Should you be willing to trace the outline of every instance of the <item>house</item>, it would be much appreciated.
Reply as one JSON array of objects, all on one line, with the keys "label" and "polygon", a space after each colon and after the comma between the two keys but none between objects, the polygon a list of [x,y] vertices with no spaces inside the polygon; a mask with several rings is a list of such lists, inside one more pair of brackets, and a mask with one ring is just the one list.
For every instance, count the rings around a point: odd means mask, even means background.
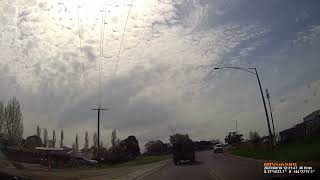
[{"label": "house", "polygon": [[281,142],[285,142],[303,138],[304,136],[311,135],[318,133],[320,133],[320,110],[318,110],[313,112],[304,118],[303,117],[303,122],[298,124],[293,127],[280,132]]},{"label": "house", "polygon": [[283,131],[279,132],[281,138],[281,142],[288,142],[294,140],[304,138],[302,137],[306,136],[306,130],[305,123],[303,122],[301,123],[300,123],[291,128],[287,129]]},{"label": "house", "polygon": [[49,167],[47,168],[56,167],[64,167],[65,163],[70,159],[71,155],[71,151],[68,151],[64,148],[58,148],[40,147],[35,147],[36,150],[40,156],[42,160],[40,163],[41,164],[47,166]]},{"label": "house", "polygon": [[42,146],[42,141],[40,137],[36,135],[31,136],[27,137],[27,138],[23,144],[22,146],[25,148],[32,150],[33,150],[37,147]]},{"label": "house", "polygon": [[320,110],[316,110],[318,111],[315,111],[310,114],[304,118],[303,119],[304,124],[305,122],[306,130],[306,135],[311,135],[317,133],[319,133],[320,131]]}]

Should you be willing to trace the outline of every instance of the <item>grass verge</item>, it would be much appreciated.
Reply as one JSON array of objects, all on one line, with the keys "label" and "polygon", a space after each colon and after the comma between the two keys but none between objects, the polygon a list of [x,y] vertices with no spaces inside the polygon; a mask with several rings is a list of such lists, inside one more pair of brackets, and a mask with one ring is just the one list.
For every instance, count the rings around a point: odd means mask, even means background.
[{"label": "grass verge", "polygon": [[258,159],[274,160],[287,161],[320,161],[320,135],[314,135],[316,136],[305,137],[304,139],[289,143],[280,145],[275,148],[274,151],[259,148],[253,149],[237,149],[231,150],[231,154]]}]

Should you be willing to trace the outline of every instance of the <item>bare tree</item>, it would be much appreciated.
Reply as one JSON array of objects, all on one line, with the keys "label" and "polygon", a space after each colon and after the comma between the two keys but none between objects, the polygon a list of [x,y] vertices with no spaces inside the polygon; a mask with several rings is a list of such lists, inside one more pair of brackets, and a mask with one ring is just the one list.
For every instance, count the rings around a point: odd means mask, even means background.
[{"label": "bare tree", "polygon": [[63,145],[64,133],[62,129],[60,139],[60,146],[62,149]]},{"label": "bare tree", "polygon": [[22,138],[23,132],[23,119],[20,107],[20,103],[15,97],[8,101],[6,108],[5,106],[5,132],[4,132],[8,140],[9,144],[15,145],[19,144]]},{"label": "bare tree", "polygon": [[37,136],[40,137],[41,137],[41,127],[40,129],[39,125],[37,125]]},{"label": "bare tree", "polygon": [[76,134],[75,144],[75,148],[78,152],[79,148],[78,135],[79,134]]},{"label": "bare tree", "polygon": [[48,133],[46,128],[44,128],[43,135],[43,139],[44,147],[47,147],[48,145]]},{"label": "bare tree", "polygon": [[112,132],[111,137],[111,142],[113,148],[116,144],[117,138],[116,131],[115,128]]},{"label": "bare tree", "polygon": [[85,134],[85,138],[84,149],[87,150],[88,150],[89,146],[88,132],[86,130]]},{"label": "bare tree", "polygon": [[73,152],[77,152],[79,149],[78,138],[78,134],[76,134],[75,142],[74,142],[72,146],[72,150]]},{"label": "bare tree", "polygon": [[98,144],[98,142],[97,133],[95,132],[93,136],[93,147],[97,148]]},{"label": "bare tree", "polygon": [[56,142],[56,134],[54,129],[53,131],[52,144],[53,148],[55,148]]},{"label": "bare tree", "polygon": [[249,139],[251,140],[253,144],[258,144],[262,141],[261,140],[259,133],[255,131],[250,131],[249,135]]},{"label": "bare tree", "polygon": [[115,142],[115,146],[116,146],[120,145],[121,141],[121,139],[117,138],[117,140]]},{"label": "bare tree", "polygon": [[4,105],[0,100],[0,133],[4,133],[3,132],[5,121],[5,109]]}]

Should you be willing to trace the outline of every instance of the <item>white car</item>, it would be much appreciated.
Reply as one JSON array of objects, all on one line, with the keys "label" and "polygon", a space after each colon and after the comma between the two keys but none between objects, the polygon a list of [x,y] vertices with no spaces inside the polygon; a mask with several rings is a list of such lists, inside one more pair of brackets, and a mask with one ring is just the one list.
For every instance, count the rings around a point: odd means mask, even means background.
[{"label": "white car", "polygon": [[213,153],[218,153],[218,152],[222,153],[223,152],[223,148],[221,144],[217,144],[215,145],[214,146],[213,151],[215,152]]}]

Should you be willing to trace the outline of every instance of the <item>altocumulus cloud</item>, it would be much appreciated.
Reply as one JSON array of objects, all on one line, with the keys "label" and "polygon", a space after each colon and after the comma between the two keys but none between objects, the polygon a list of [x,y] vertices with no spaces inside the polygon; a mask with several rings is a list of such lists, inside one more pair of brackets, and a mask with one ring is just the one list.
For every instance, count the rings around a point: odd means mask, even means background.
[{"label": "altocumulus cloud", "polygon": [[[167,141],[172,128],[179,132],[188,133],[195,139],[223,138],[227,132],[234,129],[232,120],[238,119],[240,131],[246,135],[251,130],[256,130],[264,135],[267,131],[261,102],[254,77],[238,71],[213,72],[212,67],[221,65],[254,66],[259,68],[264,84],[273,94],[277,131],[293,125],[309,112],[319,108],[319,73],[314,67],[320,63],[315,60],[319,54],[314,47],[319,47],[319,16],[311,4],[304,4],[299,12],[275,11],[277,15],[286,15],[276,20],[271,14],[261,15],[257,9],[267,8],[272,9],[277,5],[291,9],[295,7],[295,3],[273,1],[264,5],[244,1],[240,3],[231,1],[181,0],[134,0],[131,10],[123,40],[116,77],[113,75],[129,7],[130,1],[109,1],[104,20],[105,26],[102,58],[99,54],[101,26],[101,18],[104,14],[105,1],[64,1],[40,1],[1,1],[0,54],[0,98],[5,101],[11,96],[17,96],[23,105],[25,128],[24,136],[33,135],[37,124],[48,129],[65,130],[67,144],[71,144],[77,132],[82,136],[86,130],[92,135],[96,130],[96,112],[90,111],[99,103],[99,61],[102,61],[102,104],[111,110],[103,112],[102,135],[105,142],[109,142],[111,129],[119,129],[121,139],[131,134],[136,135],[142,144],[150,139],[161,139]],[[79,45],[81,39],[83,57],[81,59]]]}]

